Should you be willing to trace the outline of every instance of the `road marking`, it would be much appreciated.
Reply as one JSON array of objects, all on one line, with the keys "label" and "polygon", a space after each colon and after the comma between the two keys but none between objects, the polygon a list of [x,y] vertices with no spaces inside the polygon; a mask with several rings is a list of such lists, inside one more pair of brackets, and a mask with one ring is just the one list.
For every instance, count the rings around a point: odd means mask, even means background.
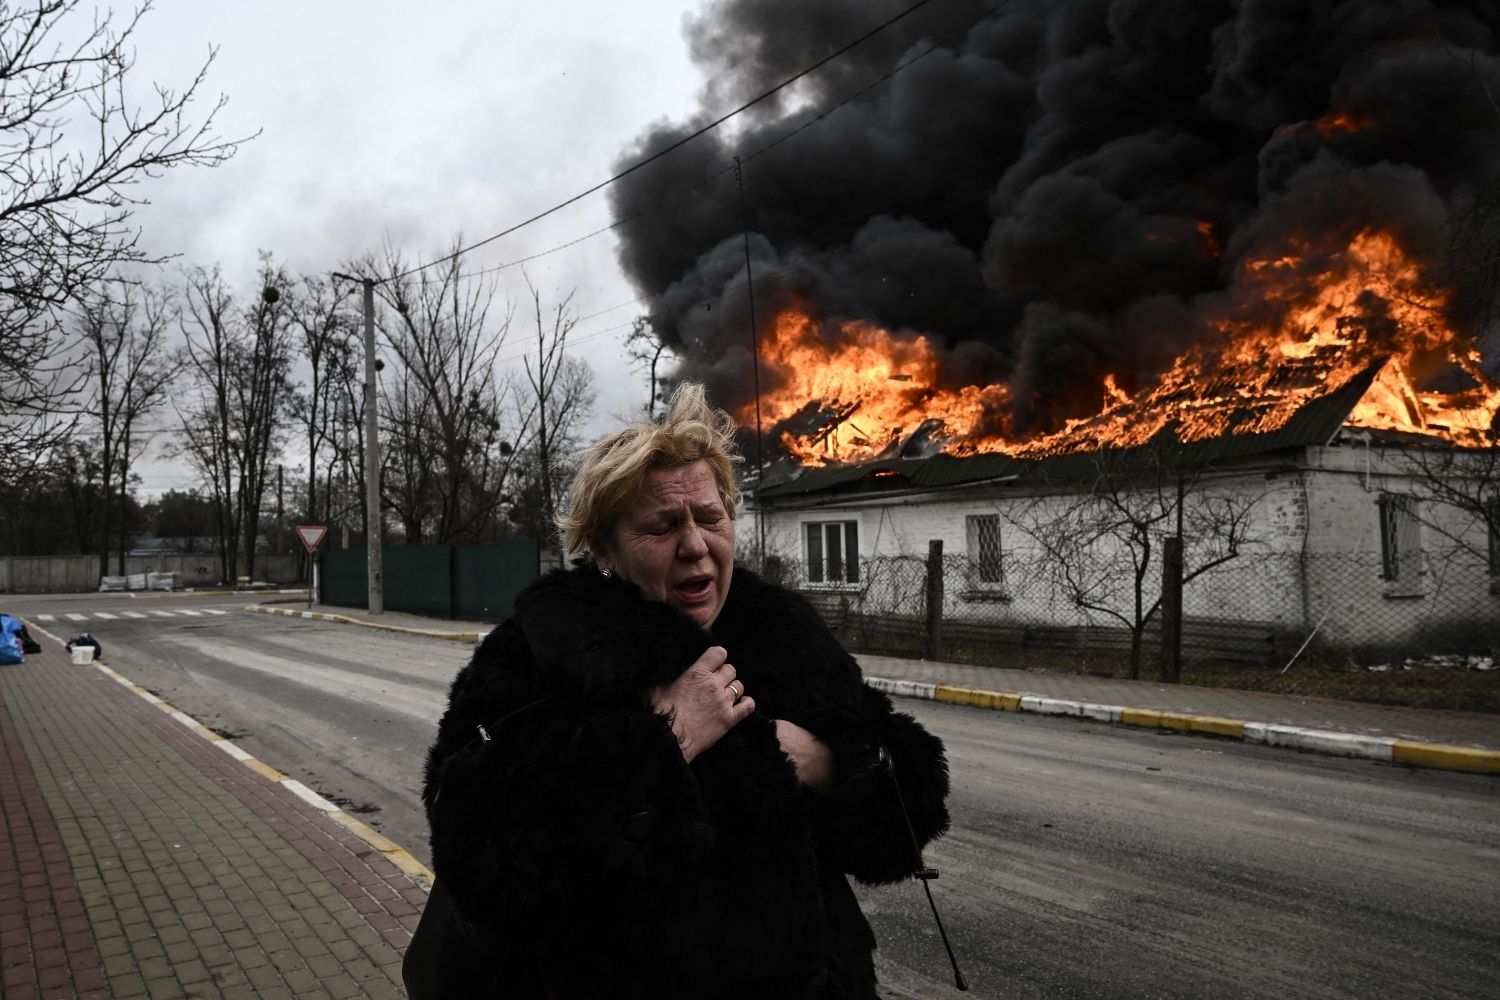
[{"label": "road marking", "polygon": [[201,616],[201,612],[196,610],[186,609],[175,609],[178,614],[195,617]]},{"label": "road marking", "polygon": [[150,617],[144,613],[125,611],[127,612],[122,612],[125,618],[132,619],[144,619]]},{"label": "road marking", "polygon": [[47,621],[49,622],[57,620],[54,614],[36,614],[35,617],[40,621]]},{"label": "road marking", "polygon": [[117,620],[120,616],[112,613],[100,611],[95,613],[96,618],[108,620]]},{"label": "road marking", "polygon": [[88,616],[80,613],[66,613],[65,617],[70,620],[75,621],[84,621],[88,620]]},{"label": "road marking", "polygon": [[176,615],[174,612],[162,610],[153,610],[151,614],[162,617],[175,617]]},{"label": "road marking", "polygon": [[220,609],[205,609],[205,613],[212,615],[228,615],[227,611]]}]

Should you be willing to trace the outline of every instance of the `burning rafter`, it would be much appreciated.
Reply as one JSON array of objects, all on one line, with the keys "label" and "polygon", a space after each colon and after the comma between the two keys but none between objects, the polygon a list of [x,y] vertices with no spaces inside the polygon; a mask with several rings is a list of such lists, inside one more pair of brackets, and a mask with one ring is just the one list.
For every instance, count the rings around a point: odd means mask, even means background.
[{"label": "burning rafter", "polygon": [[[1500,387],[1480,368],[1478,353],[1442,322],[1447,294],[1424,286],[1421,273],[1388,234],[1363,233],[1333,259],[1332,271],[1310,278],[1294,253],[1244,261],[1224,302],[1247,302],[1242,314],[1229,310],[1218,322],[1218,336],[1182,355],[1150,385],[1131,393],[1106,375],[1101,410],[1049,434],[1023,439],[1006,436],[1011,395],[1006,385],[941,387],[938,349],[924,336],[895,334],[868,323],[848,322],[828,330],[796,309],[779,315],[773,335],[763,340],[763,365],[775,375],[762,404],[787,451],[800,462],[859,461],[935,447],[955,455],[995,452],[1029,457],[1138,446],[1168,434],[1183,443],[1280,430],[1302,408],[1373,372],[1373,380],[1347,421],[1353,427],[1405,431],[1435,437],[1462,447],[1482,447],[1492,440],[1500,414]],[[1444,391],[1420,387],[1415,371],[1430,375],[1434,357],[1446,358],[1446,374],[1471,383],[1466,388]],[[861,428],[855,436],[838,434],[857,412]]]}]

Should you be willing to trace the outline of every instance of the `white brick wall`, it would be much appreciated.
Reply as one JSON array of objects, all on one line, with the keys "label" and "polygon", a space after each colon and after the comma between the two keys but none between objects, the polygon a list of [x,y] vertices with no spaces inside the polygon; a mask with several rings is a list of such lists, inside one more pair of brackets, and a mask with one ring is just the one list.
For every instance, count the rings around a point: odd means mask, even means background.
[{"label": "white brick wall", "polygon": [[[1292,630],[1318,627],[1324,639],[1355,644],[1399,641],[1438,624],[1487,626],[1500,620],[1500,598],[1491,594],[1484,563],[1469,556],[1431,555],[1439,535],[1427,530],[1428,555],[1422,565],[1423,592],[1416,596],[1396,596],[1381,575],[1379,496],[1385,491],[1410,491],[1412,478],[1390,454],[1348,445],[1308,449],[1302,462],[1294,464],[1285,457],[1202,481],[1201,494],[1254,502],[1249,539],[1239,557],[1190,581],[1184,592],[1184,612],[1190,616],[1277,623]],[[1021,622],[1079,624],[1100,618],[1080,613],[1045,583],[1037,543],[1013,522],[1041,523],[1074,501],[1067,496],[1039,497],[1004,484],[915,495],[851,499],[839,505],[773,510],[766,517],[766,550],[800,564],[804,559],[803,526],[810,521],[857,520],[861,556],[926,559],[929,539],[942,539],[946,556],[966,556],[968,515],[999,513],[1006,570],[1005,601],[976,604],[963,598],[966,581],[953,579],[953,562],[946,587],[947,613]],[[1455,511],[1434,509],[1425,512],[1451,532],[1483,531]],[[1129,615],[1133,601],[1133,581],[1112,581],[1114,605]],[[1149,604],[1159,593],[1160,547],[1153,551],[1144,591]],[[1190,534],[1188,566],[1196,565]]]}]

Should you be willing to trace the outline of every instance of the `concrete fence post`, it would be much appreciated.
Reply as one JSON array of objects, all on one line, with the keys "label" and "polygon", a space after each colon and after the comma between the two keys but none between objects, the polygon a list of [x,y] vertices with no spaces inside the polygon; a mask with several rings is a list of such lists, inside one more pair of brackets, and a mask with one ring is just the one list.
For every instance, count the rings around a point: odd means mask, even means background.
[{"label": "concrete fence post", "polygon": [[1163,568],[1160,612],[1161,616],[1161,644],[1159,666],[1159,679],[1165,682],[1178,683],[1181,673],[1183,562],[1182,538],[1174,536],[1165,539],[1162,562]]},{"label": "concrete fence post", "polygon": [[926,566],[926,658],[930,660],[941,660],[943,656],[942,628],[944,595],[943,540],[930,540]]}]

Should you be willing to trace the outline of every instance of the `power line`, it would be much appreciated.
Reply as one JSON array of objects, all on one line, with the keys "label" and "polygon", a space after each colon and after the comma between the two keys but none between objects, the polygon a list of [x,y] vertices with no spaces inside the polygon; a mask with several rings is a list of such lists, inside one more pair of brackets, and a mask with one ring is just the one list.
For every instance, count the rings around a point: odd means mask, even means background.
[{"label": "power line", "polygon": [[[542,258],[664,211],[676,202],[708,187],[715,181],[734,172],[735,164],[730,162],[689,187],[677,190],[656,204],[625,217],[613,220],[610,224],[556,246],[526,257],[457,275],[456,280],[488,275]],[[954,40],[947,42],[934,43],[916,55],[902,62],[793,129],[742,157],[745,163],[771,151],[799,135],[936,51],[950,47]],[[923,186],[929,188],[1001,157],[996,157]],[[1002,0],[982,12],[987,17],[1010,5],[1013,0]],[[443,261],[436,260],[388,279],[393,280]],[[445,259],[451,259],[467,251],[461,250]],[[973,29],[971,24],[964,31]]]},{"label": "power line", "polygon": [[925,6],[933,0],[918,1],[818,61],[736,108],[611,177],[527,219],[493,235],[438,259],[423,263],[381,281],[394,281],[425,269],[456,259],[464,254],[520,230],[613,184],[716,128],[725,122],[773,96]]}]

